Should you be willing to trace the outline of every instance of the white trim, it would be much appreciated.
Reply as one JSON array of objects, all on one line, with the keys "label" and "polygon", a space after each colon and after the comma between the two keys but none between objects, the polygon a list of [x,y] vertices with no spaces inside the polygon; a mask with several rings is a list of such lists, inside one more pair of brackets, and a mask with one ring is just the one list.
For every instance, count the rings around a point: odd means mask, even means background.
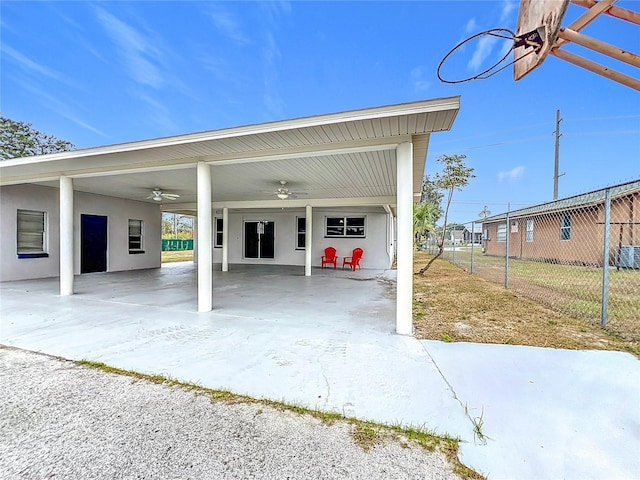
[{"label": "white trim", "polygon": [[[233,209],[274,208],[303,208],[309,205],[313,207],[337,207],[370,206],[395,205],[396,198],[392,196],[383,196],[381,197],[330,198],[318,199],[292,199],[282,200],[278,199],[270,200],[246,201],[228,201],[212,202],[212,208],[217,209],[226,207]],[[185,203],[177,204],[163,204],[163,211],[167,212],[196,210],[196,204],[192,203]]]},{"label": "white trim", "polygon": [[382,118],[420,114],[451,110],[460,110],[460,96],[455,96],[394,105],[378,107],[278,121],[197,133],[132,142],[118,144],[31,157],[26,157],[3,160],[2,165],[7,167],[60,160],[128,152],[222,139],[307,128],[339,123],[345,123]]}]

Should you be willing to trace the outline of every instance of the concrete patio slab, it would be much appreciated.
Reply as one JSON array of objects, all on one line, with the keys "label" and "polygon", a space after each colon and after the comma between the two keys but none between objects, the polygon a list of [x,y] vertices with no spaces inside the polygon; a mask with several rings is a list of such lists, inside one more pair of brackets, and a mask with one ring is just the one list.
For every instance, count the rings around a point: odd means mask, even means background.
[{"label": "concrete patio slab", "polygon": [[459,399],[466,405],[471,417],[481,419],[486,442],[462,443],[460,449],[461,461],[493,479],[513,478],[526,479],[640,479],[640,362],[630,354],[604,351],[575,351],[532,347],[422,341]]},{"label": "concrete patio slab", "polygon": [[[209,387],[321,409],[385,423],[420,426],[461,438],[461,461],[492,478],[634,478],[639,469],[637,455],[640,450],[640,364],[633,356],[612,352],[577,352],[519,347],[431,342],[394,334],[395,297],[393,271],[314,270],[312,277],[304,277],[301,267],[233,266],[229,273],[214,272],[214,311],[197,314],[194,264],[169,264],[157,270],[76,276],[76,296],[59,297],[57,279],[0,283],[0,343],[73,359],[97,360],[119,368],[169,376]],[[473,417],[483,417],[487,445],[482,445],[474,435]]]}]

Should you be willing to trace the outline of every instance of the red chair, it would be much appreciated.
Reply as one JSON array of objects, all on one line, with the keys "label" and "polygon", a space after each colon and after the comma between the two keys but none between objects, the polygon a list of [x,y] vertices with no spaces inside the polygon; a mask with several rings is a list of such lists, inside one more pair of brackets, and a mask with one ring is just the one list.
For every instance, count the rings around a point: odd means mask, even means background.
[{"label": "red chair", "polygon": [[336,249],[332,247],[327,247],[325,250],[325,255],[322,256],[322,267],[323,269],[325,265],[333,265],[335,270],[337,267],[337,261],[338,257],[336,255]]},{"label": "red chair", "polygon": [[362,257],[363,253],[363,249],[357,248],[352,251],[352,256],[343,258],[343,264],[342,268],[344,269],[345,265],[349,265],[354,272],[358,266],[360,269],[360,261]]}]

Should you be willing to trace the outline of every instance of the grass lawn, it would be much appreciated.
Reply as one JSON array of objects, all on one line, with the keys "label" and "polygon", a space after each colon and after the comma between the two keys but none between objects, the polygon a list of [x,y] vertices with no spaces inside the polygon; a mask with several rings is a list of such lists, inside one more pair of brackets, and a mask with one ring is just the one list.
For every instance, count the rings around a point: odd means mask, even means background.
[{"label": "grass lawn", "polygon": [[[599,322],[601,313],[602,283],[603,272],[601,267],[591,267],[572,265],[554,264],[540,261],[509,259],[509,289],[523,294],[551,308],[565,313],[575,318]],[[607,318],[610,330],[625,337],[640,339],[640,271],[632,269],[620,269],[610,268],[609,273],[608,304]],[[473,273],[499,284],[504,284],[505,258],[483,255],[477,248],[474,260],[475,268]],[[467,248],[459,248],[455,252],[447,251],[443,256],[457,265],[471,271],[471,251]]]},{"label": "grass lawn", "polygon": [[184,251],[163,251],[161,255],[161,259],[162,263],[178,262],[187,261],[193,261],[193,250],[186,250]]},{"label": "grass lawn", "polygon": [[[484,343],[512,344],[573,349],[594,349],[626,351],[640,357],[640,338],[634,334],[635,329],[623,335],[609,328],[603,330],[595,320],[578,319],[548,308],[537,302],[498,285],[471,274],[439,258],[423,276],[414,275],[414,322],[417,338],[450,341],[464,341]],[[414,272],[426,264],[431,256],[421,252],[415,252]]]}]

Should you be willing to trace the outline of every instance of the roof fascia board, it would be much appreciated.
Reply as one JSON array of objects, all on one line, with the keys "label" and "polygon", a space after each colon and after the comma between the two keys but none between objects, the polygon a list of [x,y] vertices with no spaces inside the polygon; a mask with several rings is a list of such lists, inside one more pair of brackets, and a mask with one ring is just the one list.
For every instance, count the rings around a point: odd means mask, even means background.
[{"label": "roof fascia board", "polygon": [[26,157],[5,160],[0,162],[0,167],[67,159],[94,156],[140,150],[213,140],[319,126],[331,124],[352,122],[370,119],[410,115],[450,110],[458,111],[460,107],[460,96],[456,96],[394,105],[357,110],[272,122],[176,136],[83,149],[38,156]]},{"label": "roof fascia board", "polygon": [[133,165],[129,167],[117,168],[102,167],[90,169],[84,169],[72,172],[67,170],[56,172],[48,172],[39,176],[38,175],[0,176],[0,186],[53,181],[57,181],[62,175],[71,178],[84,178],[148,172],[157,171],[164,171],[188,168],[197,166],[192,158],[189,162],[177,163],[173,161],[170,163],[147,163],[143,165]]}]

